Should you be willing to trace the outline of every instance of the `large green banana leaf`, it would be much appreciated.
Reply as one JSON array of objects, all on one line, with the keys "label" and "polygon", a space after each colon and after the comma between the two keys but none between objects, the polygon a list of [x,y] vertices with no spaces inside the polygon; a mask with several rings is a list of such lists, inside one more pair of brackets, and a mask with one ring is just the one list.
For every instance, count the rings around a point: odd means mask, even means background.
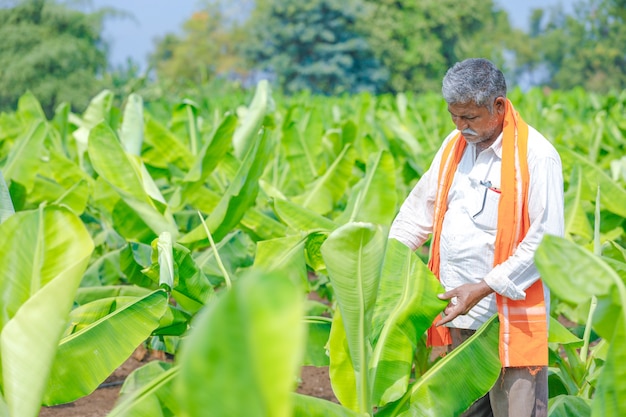
[{"label": "large green banana leaf", "polygon": [[324,173],[323,175],[307,186],[304,193],[293,198],[293,201],[308,209],[322,215],[326,215],[334,209],[335,205],[344,194],[352,176],[352,170],[356,157],[356,153],[351,145],[346,145],[340,154]]},{"label": "large green banana leaf", "polygon": [[184,182],[197,183],[202,183],[212,173],[232,145],[232,139],[238,119],[233,115],[228,115],[223,119],[210,140],[205,143],[197,157],[195,162],[184,178]]},{"label": "large green banana leaf", "polygon": [[335,222],[311,210],[298,205],[288,200],[275,199],[273,205],[274,211],[280,220],[292,229],[296,231],[307,232],[314,230],[333,230],[338,226]]},{"label": "large green banana leaf", "polygon": [[93,243],[80,219],[66,208],[50,206],[27,212],[19,212],[0,225],[0,232],[4,238],[0,241],[0,261],[4,267],[0,269],[0,293],[3,297],[0,319],[0,354],[2,366],[2,392],[11,416],[35,417],[38,413],[59,340],[66,325],[66,321],[73,302],[74,295],[93,249]]},{"label": "large green banana leaf", "polygon": [[152,117],[146,117],[144,136],[144,141],[145,145],[142,154],[143,161],[149,166],[166,169],[175,167],[183,172],[187,172],[191,166],[194,157],[184,143],[163,125]]},{"label": "large green banana leaf", "polygon": [[[149,192],[144,186],[145,182],[143,176],[147,174],[145,170],[141,169],[142,164],[137,157],[130,155],[125,152],[112,129],[104,124],[98,124],[91,131],[89,138],[88,149],[91,162],[96,172],[110,184],[122,198],[122,200],[150,229],[152,239],[165,231],[171,232],[172,236],[177,236],[178,232],[177,227],[167,207],[158,204],[158,200],[153,199]],[[120,233],[125,235],[129,233],[126,228],[118,226]]]},{"label": "large green banana leaf", "polygon": [[413,384],[402,399],[380,410],[375,414],[384,417],[398,416],[407,417],[456,417],[469,407],[473,402],[488,392],[496,381],[500,373],[501,367],[498,350],[499,326],[496,315],[489,320],[469,339],[439,361]]},{"label": "large green banana leaf", "polygon": [[118,367],[130,356],[137,346],[149,337],[153,330],[157,328],[160,320],[166,310],[168,302],[168,293],[163,290],[157,290],[116,310],[90,325],[62,339],[57,351],[44,400],[44,405],[54,405],[73,401],[91,393]]},{"label": "large green banana leaf", "polygon": [[[559,237],[549,235],[544,237],[535,255],[535,260],[538,269],[544,281],[558,298],[578,305],[587,302],[593,295],[600,296],[609,294],[614,286],[618,289],[617,294],[620,306],[626,305],[626,294],[623,281],[615,270],[601,258],[570,241]],[[604,337],[610,338],[611,334],[603,334]],[[626,314],[625,310],[620,314]]]},{"label": "large green banana leaf", "polygon": [[626,217],[626,190],[619,183],[612,180],[604,171],[600,166],[589,161],[586,156],[580,154],[565,146],[558,146],[557,148],[562,159],[564,172],[571,172],[576,164],[581,167],[586,185],[584,198],[589,201],[594,201],[596,191],[599,186],[602,191],[600,197],[600,201],[603,208],[622,217]]},{"label": "large green banana leaf", "polygon": [[583,206],[583,172],[579,165],[573,169],[568,190],[565,194],[565,231],[568,236],[579,236],[587,242],[591,241],[593,237],[593,230],[590,224]]},{"label": "large green banana leaf", "polygon": [[137,94],[133,93],[128,96],[124,111],[124,115],[120,132],[120,140],[125,150],[131,155],[140,156],[143,143],[144,124],[143,113],[143,99]]},{"label": "large green banana leaf", "polygon": [[597,389],[592,404],[592,416],[619,416],[626,415],[626,404],[623,400],[626,396],[626,368],[621,365],[626,357],[626,350],[622,342],[626,334],[626,286],[623,279],[616,271],[626,272],[626,265],[613,260],[609,264],[599,257],[567,240],[552,236],[545,236],[536,253],[535,261],[544,281],[559,298],[568,302],[579,304],[587,302],[592,296],[598,296],[598,307],[592,324],[601,336],[607,339],[610,343],[608,355],[599,377]]},{"label": "large green banana leaf", "polygon": [[69,121],[79,127],[71,133],[75,140],[76,150],[78,154],[78,161],[80,166],[84,166],[84,154],[87,150],[89,136],[91,129],[98,124],[103,122],[109,126],[112,121],[112,112],[114,96],[112,92],[108,90],[103,90],[91,100],[87,108],[82,115],[82,117],[72,113],[69,114]]},{"label": "large green banana leaf", "polygon": [[393,238],[387,244],[381,280],[374,313],[371,338],[376,345],[370,363],[374,379],[373,392],[373,402],[380,406],[399,399],[407,390],[413,362],[413,356],[418,341],[433,322],[434,318],[447,306],[447,301],[438,299],[437,294],[444,292],[443,287],[427,267],[412,250]]},{"label": "large green banana leaf", "polygon": [[[329,361],[329,373],[331,386],[336,397],[343,406],[350,410],[357,412],[360,406],[359,403],[360,399],[357,389],[357,376],[354,370],[348,344],[347,336],[340,310],[336,309],[334,313],[328,341]],[[363,395],[362,396],[369,397],[369,395]]]},{"label": "large green banana leaf", "polygon": [[181,367],[179,388],[181,404],[189,417],[220,416],[260,416],[286,417],[292,415],[292,400],[291,395],[301,359],[303,346],[304,330],[302,319],[303,309],[303,297],[301,291],[285,276],[279,273],[264,273],[254,269],[239,278],[233,288],[210,304],[196,316],[189,335],[184,341],[177,359]]},{"label": "large green banana leaf", "polygon": [[300,132],[296,123],[292,122],[284,127],[281,143],[284,147],[287,161],[291,173],[298,186],[303,186],[313,180],[318,174],[314,156],[308,142],[303,140],[303,136]]},{"label": "large green banana leaf", "polygon": [[341,224],[356,221],[370,222],[382,225],[390,225],[397,211],[396,206],[397,198],[395,168],[393,157],[388,151],[381,151],[371,156],[367,164],[365,177],[354,186],[346,208],[336,221]]},{"label": "large green banana leaf", "polygon": [[293,393],[294,403],[294,417],[362,417],[363,415],[340,405],[326,400],[309,396]]},{"label": "large green banana leaf", "polygon": [[[338,398],[349,398],[356,396],[356,412],[367,413],[371,411],[371,382],[368,377],[370,360],[372,349],[369,338],[385,248],[385,237],[381,227],[366,223],[348,223],[332,232],[321,246],[321,250],[336,297],[343,324],[350,359],[355,376],[356,390],[346,387],[346,393],[335,392]],[[331,373],[333,365],[333,353],[331,349]],[[347,403],[354,404],[352,400],[346,400]],[[334,333],[331,329],[331,340]]]},{"label": "large green banana leaf", "polygon": [[68,207],[78,215],[82,214],[85,211],[90,193],[87,180],[80,180],[71,184],[67,188],[59,184],[55,180],[39,175],[35,179],[33,190],[27,196],[29,204],[33,206],[43,203],[51,203],[57,205],[64,205]]},{"label": "large green banana leaf", "polygon": [[174,383],[179,374],[180,368],[167,363],[154,361],[136,370],[127,377],[120,392],[120,396],[115,407],[106,417],[165,417],[181,415],[179,402],[174,393]]},{"label": "large green banana leaf", "polygon": [[269,271],[282,271],[292,280],[295,285],[299,286],[303,289],[308,289],[308,281],[304,251],[305,239],[298,236],[288,236],[286,237],[258,242],[256,254],[254,262],[254,266]]},{"label": "large green banana leaf", "polygon": [[[235,176],[230,183],[228,188],[206,221],[207,225],[213,236],[214,241],[218,242],[226,236],[241,220],[249,208],[254,206],[259,188],[259,180],[265,169],[271,150],[270,133],[266,130],[250,147]],[[208,245],[208,240],[203,225],[200,225],[179,240],[180,243],[192,246],[200,244]]]},{"label": "large green banana leaf", "polygon": [[3,168],[3,175],[7,181],[17,182],[23,185],[28,192],[33,188],[36,176],[40,166],[40,156],[45,138],[48,134],[48,124],[44,121],[40,121],[34,123],[27,133],[23,136],[13,145]]},{"label": "large green banana leaf", "polygon": [[38,121],[44,121],[47,119],[45,113],[42,108],[40,103],[32,92],[28,91],[19,98],[16,112],[21,122],[25,125],[30,125],[35,123]]},{"label": "large green banana leaf", "polygon": [[255,93],[249,108],[239,108],[240,118],[240,123],[235,131],[232,139],[235,156],[242,160],[252,147],[258,136],[259,131],[267,114],[272,111],[274,106],[269,83],[267,80],[261,80],[257,85]]},{"label": "large green banana leaf", "polygon": [[7,219],[15,212],[10,193],[7,186],[1,171],[0,172],[0,223],[4,222]]},{"label": "large green banana leaf", "polygon": [[569,395],[560,395],[553,398],[550,398],[548,402],[548,415],[551,417],[574,417],[572,416],[581,417],[590,416],[591,412],[590,401],[586,399]]}]

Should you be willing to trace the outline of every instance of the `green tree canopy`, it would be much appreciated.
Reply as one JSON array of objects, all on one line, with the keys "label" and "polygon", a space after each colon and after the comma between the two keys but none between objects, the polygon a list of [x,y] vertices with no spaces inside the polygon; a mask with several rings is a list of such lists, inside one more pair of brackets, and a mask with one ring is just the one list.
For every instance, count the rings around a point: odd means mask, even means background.
[{"label": "green tree canopy", "polygon": [[101,87],[99,79],[106,68],[107,62],[106,46],[100,36],[104,12],[88,14],[70,9],[53,1],[39,0],[24,0],[9,8],[0,8],[0,90],[0,110],[9,110],[15,107],[19,97],[29,90],[39,99],[45,111],[50,114],[59,103],[68,102],[77,108],[83,108]]},{"label": "green tree canopy", "polygon": [[365,91],[378,92],[388,79],[388,72],[378,61],[358,25],[363,13],[363,3],[359,0],[347,0],[340,2],[329,0],[259,0],[248,24],[248,35],[245,52],[253,67],[269,71],[277,77],[278,82],[285,91],[290,92],[309,90],[314,93],[331,94]]},{"label": "green tree canopy", "polygon": [[244,41],[242,32],[237,21],[232,16],[232,10],[227,9],[224,2],[210,0],[183,25],[183,36],[167,34],[157,42],[155,52],[150,58],[151,65],[156,69],[158,79],[168,88],[178,88],[194,84],[198,85],[212,81],[216,76],[231,73],[242,76],[245,72],[242,60],[237,50],[238,45]]},{"label": "green tree canopy", "polygon": [[573,15],[566,14],[562,8],[553,8],[549,14],[540,9],[535,10],[532,16],[530,39],[526,53],[519,54],[519,67],[528,70],[537,71],[544,76],[543,82],[552,88],[569,89],[580,85],[590,91],[605,92],[612,89],[623,90],[626,86],[626,17],[626,0],[589,0],[576,4]]},{"label": "green tree canopy", "polygon": [[422,0],[418,2],[411,0],[366,0],[368,15],[360,23],[367,32],[369,41],[377,57],[389,71],[390,76],[386,89],[393,92],[410,90],[417,91],[438,90],[443,76],[448,68],[460,60],[470,57],[487,57],[503,67],[505,49],[509,47],[506,42],[516,34],[511,30],[506,12],[497,9],[491,0],[469,0],[461,2],[450,0]]}]

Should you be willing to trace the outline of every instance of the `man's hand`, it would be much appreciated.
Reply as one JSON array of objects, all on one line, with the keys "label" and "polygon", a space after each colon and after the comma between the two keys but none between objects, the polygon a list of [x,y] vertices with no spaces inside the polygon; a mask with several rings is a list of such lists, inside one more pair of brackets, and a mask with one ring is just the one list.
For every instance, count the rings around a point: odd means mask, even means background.
[{"label": "man's hand", "polygon": [[444,300],[450,300],[450,302],[444,310],[445,317],[435,324],[438,326],[448,323],[458,316],[466,314],[482,299],[494,291],[483,281],[479,283],[473,284],[465,284],[439,295],[438,298]]}]

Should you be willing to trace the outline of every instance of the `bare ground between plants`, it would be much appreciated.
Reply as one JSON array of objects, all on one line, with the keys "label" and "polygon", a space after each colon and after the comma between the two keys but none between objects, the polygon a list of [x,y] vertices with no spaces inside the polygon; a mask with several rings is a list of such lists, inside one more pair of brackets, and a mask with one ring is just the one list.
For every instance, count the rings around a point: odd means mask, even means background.
[{"label": "bare ground between plants", "polygon": [[[135,369],[144,365],[149,361],[161,358],[149,355],[144,349],[139,349],[106,380],[101,387],[89,395],[71,403],[50,407],[42,407],[39,417],[105,417],[113,408],[118,397],[121,386],[125,378]],[[320,367],[304,366],[301,373],[301,380],[297,388],[298,393],[337,402],[331,388],[327,367]]]}]

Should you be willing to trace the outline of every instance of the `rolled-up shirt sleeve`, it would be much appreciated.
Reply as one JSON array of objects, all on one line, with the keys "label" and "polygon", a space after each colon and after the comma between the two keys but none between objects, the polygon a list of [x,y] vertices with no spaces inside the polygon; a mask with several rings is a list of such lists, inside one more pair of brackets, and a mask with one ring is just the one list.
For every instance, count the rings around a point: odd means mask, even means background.
[{"label": "rolled-up shirt sleeve", "polygon": [[539,273],[534,263],[534,254],[545,234],[564,236],[564,211],[562,165],[556,152],[551,156],[542,158],[534,163],[529,168],[531,181],[529,185],[529,210],[530,226],[526,235],[513,254],[504,262],[494,267],[492,271],[483,279],[497,294],[516,300],[525,298],[525,290],[533,284],[539,277]]}]

